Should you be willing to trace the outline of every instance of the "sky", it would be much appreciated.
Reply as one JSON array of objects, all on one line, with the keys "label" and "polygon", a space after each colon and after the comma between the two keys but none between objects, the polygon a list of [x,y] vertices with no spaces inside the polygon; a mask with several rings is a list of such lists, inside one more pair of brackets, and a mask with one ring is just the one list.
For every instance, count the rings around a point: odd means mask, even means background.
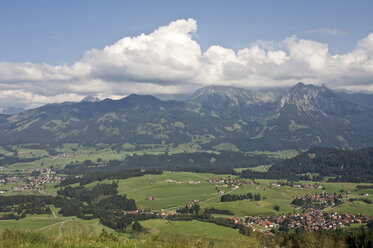
[{"label": "sky", "polygon": [[1,0],[0,5],[0,111],[10,107],[33,108],[50,102],[78,101],[88,95],[106,98],[118,99],[132,93],[160,95],[190,94],[197,89],[209,85],[228,85],[247,88],[272,87],[289,87],[301,81],[307,84],[325,85],[331,89],[373,93],[373,1],[316,0],[312,1],[237,1],[199,1],[151,0],[147,1],[45,0],[24,1],[14,0]]}]

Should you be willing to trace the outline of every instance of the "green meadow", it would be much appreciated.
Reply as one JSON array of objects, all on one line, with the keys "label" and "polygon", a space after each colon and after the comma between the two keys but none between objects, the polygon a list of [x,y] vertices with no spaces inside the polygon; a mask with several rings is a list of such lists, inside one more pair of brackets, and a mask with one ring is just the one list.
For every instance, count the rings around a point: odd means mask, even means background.
[{"label": "green meadow", "polygon": [[[219,197],[215,188],[215,184],[207,182],[206,179],[213,177],[221,177],[218,175],[206,173],[174,172],[166,171],[161,175],[147,175],[140,177],[136,177],[123,180],[119,180],[119,186],[118,190],[120,194],[125,194],[129,198],[135,199],[138,206],[137,208],[158,210],[184,206],[192,200],[200,200],[202,201]],[[149,196],[155,196],[155,200],[145,200]],[[199,180],[200,184],[191,184],[187,182],[198,182]],[[87,185],[86,187],[94,186],[97,182]],[[173,182],[166,182],[167,179],[175,181]],[[101,182],[111,182],[106,180]]]},{"label": "green meadow", "polygon": [[83,220],[73,217],[66,217],[58,216],[54,217],[51,213],[50,215],[31,215],[19,220],[0,220],[0,230],[9,229],[19,230],[26,231],[34,231],[39,232],[46,235],[50,237],[60,238],[62,236],[78,236],[82,235],[87,236],[93,236],[98,235],[104,230],[110,233],[115,231],[99,223],[98,219],[88,220]]},{"label": "green meadow", "polygon": [[150,220],[141,221],[140,224],[145,228],[152,234],[157,234],[161,233],[164,235],[184,235],[191,236],[195,239],[202,238],[205,240],[211,241],[217,244],[226,245],[233,241],[237,242],[238,241],[245,243],[254,241],[250,238],[240,234],[237,230],[227,227],[221,226],[211,223],[202,222],[194,220],[195,221],[169,221],[161,219],[154,219]]},{"label": "green meadow", "polygon": [[[287,214],[296,211],[291,204],[293,197],[301,195],[308,195],[316,193],[322,193],[324,189],[305,189],[286,186],[283,186],[278,189],[269,185],[276,180],[265,180],[261,179],[255,180],[259,185],[244,184],[238,189],[233,190],[228,187],[221,187],[214,183],[207,182],[206,179],[213,177],[226,178],[230,175],[218,175],[207,173],[175,172],[166,171],[161,175],[148,175],[121,180],[119,180],[119,193],[135,200],[139,209],[145,209],[174,211],[179,207],[183,207],[192,200],[200,200],[199,205],[203,208],[213,208],[224,210],[229,210],[239,217],[261,215],[274,215],[283,213]],[[355,190],[358,183],[327,183],[321,182],[322,187],[324,187],[326,192],[335,193],[339,194],[341,189],[350,192],[342,205],[328,210],[331,211],[373,214],[373,204],[368,204],[360,202],[352,204],[348,202],[348,198],[362,198],[373,199],[373,190]],[[252,201],[246,200],[227,202],[220,202],[221,195],[217,193],[219,189],[231,194],[244,194],[249,193],[262,195],[261,201]],[[276,204],[281,208],[277,213],[273,208]],[[156,200],[145,200],[149,196],[154,196]],[[196,182],[200,181],[200,184],[188,184],[189,181]],[[92,187],[98,183],[95,182],[85,186]],[[108,179],[100,183],[112,183]],[[360,196],[364,193],[369,193],[369,196]],[[303,180],[301,183],[310,183]],[[174,182],[167,182],[168,179]]]},{"label": "green meadow", "polygon": [[[297,210],[290,204],[294,196],[318,193],[322,193],[324,189],[305,189],[283,186],[278,189],[269,184],[275,180],[254,180],[260,185],[246,184],[234,190],[226,187],[205,181],[211,177],[226,178],[230,175],[218,175],[207,173],[175,172],[166,171],[160,175],[148,175],[119,180],[119,194],[135,199],[138,209],[151,209],[157,211],[163,210],[167,212],[175,211],[179,207],[183,207],[192,200],[201,200],[199,204],[202,210],[206,208],[213,208],[232,211],[238,217],[264,215],[264,216],[286,214]],[[63,217],[58,214],[58,210],[52,206],[52,211],[57,215],[28,215],[25,219],[15,220],[0,220],[0,231],[8,229],[26,231],[35,231],[57,241],[69,237],[91,237],[99,235],[103,229],[109,234],[115,231],[100,224],[98,219],[84,220],[73,217]],[[249,243],[259,247],[260,245],[254,236],[247,237],[240,234],[237,230],[211,223],[196,221],[169,221],[162,219],[152,219],[139,222],[151,235],[160,235],[167,237],[182,235],[195,239],[206,240],[219,247],[226,247],[230,240],[235,240],[235,244]],[[361,213],[373,215],[373,205],[360,201],[349,202],[348,198],[360,198],[373,199],[373,189],[356,190],[357,183],[321,183],[326,192],[339,193],[341,189],[349,192],[341,205],[325,210],[327,211],[343,213]],[[228,202],[220,202],[221,195],[216,192],[221,189],[231,194],[245,194],[250,192],[254,194],[260,194],[262,198],[260,201],[254,201],[244,200]],[[47,185],[45,192],[54,196],[59,188],[54,188],[54,185]],[[94,182],[84,186],[90,188],[94,186],[99,182]],[[145,200],[150,195],[155,196],[155,200]],[[273,209],[276,204],[281,208],[278,212]],[[105,180],[98,183],[111,183],[113,180]],[[130,234],[120,234],[123,238],[136,233]],[[225,215],[215,215],[223,217]],[[191,184],[198,182],[199,184]],[[368,194],[368,196],[361,195]]]},{"label": "green meadow", "polygon": [[[224,178],[228,178],[230,175],[217,175],[208,173],[175,172],[165,171],[160,175],[148,175],[119,180],[119,194],[125,195],[129,198],[134,199],[139,209],[147,209],[173,211],[179,207],[184,206],[193,200],[199,200],[201,208],[217,208],[215,209],[229,210],[237,216],[272,215],[283,213],[289,213],[295,211],[294,207],[290,204],[294,196],[304,195],[316,193],[322,193],[324,189],[305,189],[283,186],[278,189],[269,185],[276,180],[268,180],[256,179],[260,186],[248,184],[243,185],[238,189],[233,190],[214,183],[207,182],[206,179],[213,177]],[[373,200],[373,189],[356,190],[357,183],[329,183],[321,182],[322,187],[325,188],[325,192],[335,193],[339,194],[341,190],[348,191],[347,197],[342,205],[328,210],[331,211],[373,214],[373,205],[359,201],[352,203],[348,202],[349,198],[363,198]],[[223,190],[227,193],[236,194],[243,194],[250,193],[255,194],[259,193],[262,197],[261,201],[253,201],[245,200],[229,202],[220,202],[221,195],[218,194],[218,190]],[[59,187],[55,188],[56,183],[47,185],[41,189],[42,194],[55,195]],[[33,194],[33,191],[13,192],[10,191],[3,195],[26,194]],[[273,208],[276,204],[281,208],[277,213]],[[99,182],[94,182],[84,187],[92,187]],[[147,200],[147,196],[154,196],[156,200]],[[111,180],[104,180],[99,183],[111,183]],[[367,196],[362,196],[362,194],[370,194]],[[9,185],[3,187],[5,190]],[[304,181],[303,183],[311,183]]]}]

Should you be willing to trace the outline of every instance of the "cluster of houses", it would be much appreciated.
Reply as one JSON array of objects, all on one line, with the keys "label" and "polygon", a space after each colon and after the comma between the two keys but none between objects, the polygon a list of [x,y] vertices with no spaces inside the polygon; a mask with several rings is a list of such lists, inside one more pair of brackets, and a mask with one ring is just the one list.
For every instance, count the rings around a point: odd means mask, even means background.
[{"label": "cluster of houses", "polygon": [[189,181],[186,183],[195,185],[200,184],[200,181]]},{"label": "cluster of houses", "polygon": [[10,188],[11,191],[17,192],[25,190],[35,190],[41,185],[47,184],[48,183],[52,183],[59,182],[65,179],[67,177],[63,176],[57,176],[54,174],[43,174],[45,175],[35,176],[28,176],[24,177],[14,176],[7,176],[3,178],[0,179],[0,187],[1,185],[12,184],[17,184],[17,185]]},{"label": "cluster of houses", "polygon": [[270,217],[266,216],[249,217],[245,217],[243,224],[250,226],[255,229],[255,226],[266,229],[270,229],[275,228],[279,226],[285,226],[288,228],[302,229],[309,230],[331,230],[345,227],[353,223],[366,223],[371,221],[373,219],[370,216],[361,214],[344,214],[321,212],[323,211],[310,208],[303,213],[295,213],[286,215],[274,216]]},{"label": "cluster of houses", "polygon": [[230,178],[226,179],[220,178],[210,178],[205,180],[208,182],[219,184],[215,186],[225,187],[229,187],[232,189],[236,189],[240,188],[241,185],[246,184],[256,184],[255,181],[249,181],[241,179],[234,179]]},{"label": "cluster of houses", "polygon": [[[165,182],[170,183],[176,183],[180,184],[183,182],[179,182],[175,180],[171,179],[166,179]],[[194,181],[190,180],[186,182],[189,184],[194,184],[192,185],[199,184],[200,184],[200,181]]]},{"label": "cluster of houses", "polygon": [[282,181],[278,182],[272,182],[269,184],[270,186],[278,189],[282,186],[287,186],[304,189],[320,189],[322,188],[321,184],[315,183],[317,184],[307,184],[295,183],[287,181]]},{"label": "cluster of houses", "polygon": [[[226,217],[231,222],[237,224],[242,224],[252,228],[255,231],[267,231],[282,226],[288,228],[302,229],[311,231],[312,230],[332,230],[339,229],[354,223],[367,223],[373,220],[370,216],[363,214],[339,214],[335,212],[326,213],[319,210],[310,208],[303,213],[295,213],[286,215],[274,216],[251,216],[243,218],[235,217]],[[159,216],[166,218],[173,215],[191,215],[190,213],[170,212],[166,212],[162,211],[157,213],[150,210],[136,210],[132,211],[124,211],[124,214],[149,214]],[[199,200],[195,200],[186,205],[190,209],[194,204],[199,202]]]},{"label": "cluster of houses", "polygon": [[341,199],[344,197],[340,194],[332,193],[322,193],[324,194],[319,194],[305,195],[297,196],[293,198],[292,204],[299,207],[309,208],[310,206],[314,207],[316,206],[320,209],[325,208],[329,206],[335,206],[341,203]]},{"label": "cluster of houses", "polygon": [[152,195],[148,195],[150,196],[147,196],[146,200],[155,200],[156,198],[156,197]]},{"label": "cluster of houses", "polygon": [[0,171],[3,171],[7,169],[7,166],[0,166]]},{"label": "cluster of houses", "polygon": [[41,173],[50,174],[48,175],[55,174],[56,174],[56,172],[50,168],[28,168],[20,170],[20,172],[30,173],[31,171],[31,173],[36,171]]},{"label": "cluster of houses", "polygon": [[137,210],[127,211],[123,210],[123,213],[124,215],[129,214],[154,214],[154,212],[149,210],[150,211],[144,210]]},{"label": "cluster of houses", "polygon": [[[254,231],[260,231],[262,232],[271,230],[273,228],[279,228],[277,227],[310,230],[332,230],[339,229],[354,223],[367,223],[373,220],[373,217],[363,214],[339,214],[336,212],[324,212],[320,209],[309,208],[302,213],[283,214],[279,216],[247,216],[243,218],[235,217],[226,217],[231,222],[237,224],[242,224],[249,227]],[[161,212],[154,212],[150,210],[136,210],[134,211],[124,211],[124,214],[149,214],[163,217],[164,218],[175,215],[192,215],[188,212],[184,213],[179,211],[175,212],[166,212],[162,210]],[[187,204],[186,208],[189,209],[196,205],[201,200],[194,200]]]},{"label": "cluster of houses", "polygon": [[165,182],[170,183],[176,183],[176,180],[170,179],[166,179]]},{"label": "cluster of houses", "polygon": [[226,192],[223,190],[218,190],[218,192],[217,193],[221,195],[224,195]]},{"label": "cluster of houses", "polygon": [[290,186],[298,188],[307,189],[321,189],[322,187],[321,185],[316,183],[317,184],[298,184],[288,185]]},{"label": "cluster of houses", "polygon": [[216,178],[210,178],[205,180],[208,182],[215,183],[224,183],[224,179],[220,178],[222,179]]},{"label": "cluster of houses", "polygon": [[55,156],[49,156],[50,159],[70,159],[76,157],[86,157],[90,154],[86,153],[62,153],[64,154],[60,154]]},{"label": "cluster of houses", "polygon": [[133,215],[148,215],[159,216],[163,218],[167,218],[168,216],[179,215],[191,215],[191,213],[186,213],[184,214],[176,212],[167,212],[163,211],[159,212],[154,212],[151,210],[137,210],[127,211],[123,210],[124,215],[130,214]]}]

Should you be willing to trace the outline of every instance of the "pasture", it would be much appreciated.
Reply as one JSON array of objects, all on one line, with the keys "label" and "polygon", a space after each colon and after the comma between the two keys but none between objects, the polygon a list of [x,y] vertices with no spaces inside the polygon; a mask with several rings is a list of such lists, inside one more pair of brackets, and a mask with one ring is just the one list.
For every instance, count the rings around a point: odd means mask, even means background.
[{"label": "pasture", "polygon": [[[287,186],[283,186],[276,188],[269,184],[276,180],[268,180],[260,179],[254,180],[260,185],[244,184],[238,189],[233,190],[228,187],[223,187],[217,184],[208,182],[205,180],[213,177],[224,178],[228,178],[230,175],[217,175],[209,173],[175,172],[166,171],[161,175],[148,175],[126,179],[119,180],[119,186],[118,190],[119,194],[128,196],[128,198],[135,199],[138,209],[144,209],[174,211],[179,207],[183,207],[193,200],[200,200],[200,204],[201,209],[215,207],[213,208],[224,210],[229,210],[239,217],[262,215],[277,215],[283,213],[288,214],[294,211],[299,212],[291,204],[294,196],[307,195],[326,192],[339,194],[341,189],[349,192],[342,205],[335,208],[330,208],[329,211],[333,211],[351,213],[360,213],[373,214],[373,204],[367,204],[362,202],[348,203],[348,198],[362,198],[373,199],[373,189],[355,190],[358,183],[328,183],[320,182],[322,188],[310,189],[299,188]],[[221,195],[217,191],[222,190],[229,194],[244,194],[249,193],[262,195],[261,201],[256,201],[244,200],[228,202],[220,202]],[[273,208],[276,204],[281,208],[277,213]],[[156,200],[146,200],[148,196],[154,196]],[[98,183],[96,182],[84,186],[87,187],[92,187]],[[111,180],[104,180],[99,183],[111,183]],[[300,183],[317,183],[313,182],[301,181]],[[369,196],[360,196],[364,193],[369,193]],[[49,188],[51,194],[55,189]],[[198,182],[200,184],[190,184]]]},{"label": "pasture", "polygon": [[31,215],[19,220],[0,220],[0,230],[7,229],[13,229],[27,231],[34,231],[39,232],[53,238],[58,239],[64,236],[78,236],[82,235],[87,236],[92,236],[99,235],[103,229],[108,232],[114,232],[113,230],[104,226],[99,223],[98,219],[88,220],[84,220],[78,219],[74,217],[64,217],[56,215],[56,218],[53,214],[48,215],[47,214],[43,215]]},{"label": "pasture", "polygon": [[211,241],[218,245],[220,244],[222,246],[229,244],[229,242],[234,240],[235,242],[239,241],[246,242],[253,241],[252,238],[241,235],[237,230],[231,228],[218,225],[211,223],[202,222],[194,220],[195,221],[169,221],[161,219],[154,219],[150,220],[142,221],[139,223],[151,233],[156,234],[160,233],[164,235],[178,235],[176,234],[192,236],[194,239],[202,238],[205,240]]}]

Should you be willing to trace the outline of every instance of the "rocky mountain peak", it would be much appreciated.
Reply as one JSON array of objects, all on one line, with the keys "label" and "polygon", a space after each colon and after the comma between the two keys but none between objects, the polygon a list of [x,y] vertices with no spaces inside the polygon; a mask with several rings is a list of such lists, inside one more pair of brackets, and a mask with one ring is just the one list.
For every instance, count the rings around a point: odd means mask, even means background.
[{"label": "rocky mountain peak", "polygon": [[323,86],[310,85],[306,85],[302,83],[299,83],[292,88],[291,88],[289,92],[283,96],[280,100],[277,109],[277,113],[282,111],[290,106],[294,107],[298,110],[298,114],[303,113],[307,114],[308,116],[316,114],[320,114],[324,116],[330,115],[334,115],[341,116],[357,111],[361,111],[361,108],[357,105],[353,103],[346,100],[334,92]]},{"label": "rocky mountain peak", "polygon": [[261,103],[274,102],[279,100],[282,93],[283,93],[284,89],[279,90],[277,89],[265,90],[267,89],[252,89],[238,88],[230,86],[208,86],[198,90],[190,97],[189,101],[198,102],[202,102],[207,101],[212,99],[210,98],[219,98],[223,100],[229,101],[229,106],[240,105],[248,105],[252,104]]},{"label": "rocky mountain peak", "polygon": [[198,109],[200,112],[215,116],[224,117],[230,119],[234,116],[243,120],[254,120],[259,117],[274,113],[278,102],[282,95],[287,92],[288,89],[253,89],[239,88],[228,86],[207,86],[196,91],[190,98],[188,102],[192,107],[190,108]]}]

